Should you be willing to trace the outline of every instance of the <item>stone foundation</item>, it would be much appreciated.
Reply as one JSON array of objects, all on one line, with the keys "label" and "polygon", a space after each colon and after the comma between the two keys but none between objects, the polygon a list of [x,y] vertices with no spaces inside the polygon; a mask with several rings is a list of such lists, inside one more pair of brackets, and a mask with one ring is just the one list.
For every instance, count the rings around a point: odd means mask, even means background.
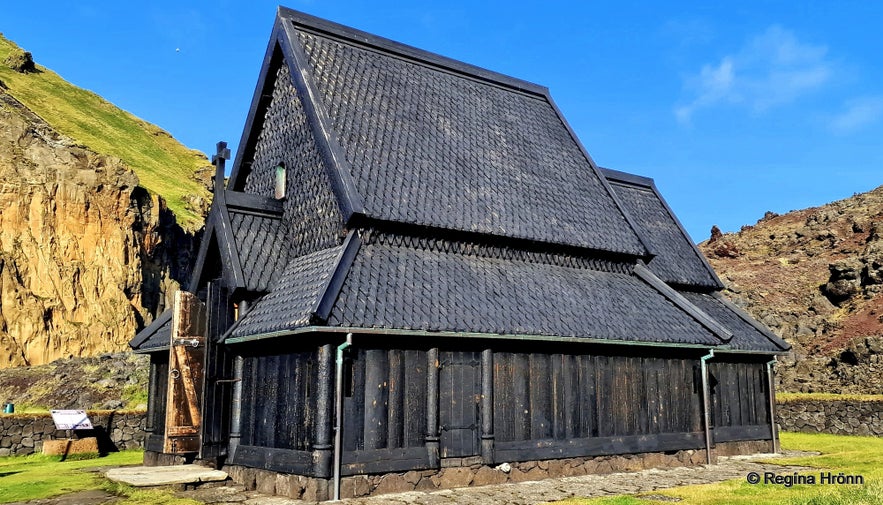
[{"label": "stone foundation", "polygon": [[[476,465],[375,475],[360,475],[341,478],[341,499],[412,491],[430,491],[462,487],[533,481],[551,478],[636,471],[652,468],[668,468],[706,464],[706,455],[704,449],[667,452],[605,456],[508,463],[495,466]],[[333,497],[332,482],[328,480],[274,472],[234,465],[226,465],[222,468],[232,480],[252,490],[267,494],[274,494],[307,501],[323,501]],[[716,444],[713,450],[713,457],[747,454],[772,452],[771,441],[743,441]]]}]

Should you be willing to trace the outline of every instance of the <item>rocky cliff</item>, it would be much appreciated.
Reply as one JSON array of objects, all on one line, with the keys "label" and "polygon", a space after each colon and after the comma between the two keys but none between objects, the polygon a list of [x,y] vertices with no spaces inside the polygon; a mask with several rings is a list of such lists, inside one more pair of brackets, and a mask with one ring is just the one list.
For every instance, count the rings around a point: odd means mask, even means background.
[{"label": "rocky cliff", "polygon": [[883,388],[883,243],[883,187],[823,206],[777,215],[769,213],[754,225],[744,227],[737,233],[722,234],[713,228],[711,238],[699,245],[728,287],[728,295],[794,346],[794,354],[781,362],[779,377],[782,390],[795,392],[880,393]]},{"label": "rocky cliff", "polygon": [[61,134],[0,88],[0,367],[43,364],[62,357],[81,356],[124,350],[135,332],[164,309],[166,296],[187,278],[195,242],[193,234],[183,231],[161,198],[140,187],[138,177],[118,159],[93,152]]}]

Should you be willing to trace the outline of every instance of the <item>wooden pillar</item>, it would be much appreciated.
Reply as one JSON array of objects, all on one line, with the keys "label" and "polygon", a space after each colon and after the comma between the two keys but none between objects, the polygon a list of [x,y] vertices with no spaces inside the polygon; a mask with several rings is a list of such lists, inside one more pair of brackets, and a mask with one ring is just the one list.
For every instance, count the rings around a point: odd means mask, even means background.
[{"label": "wooden pillar", "polygon": [[486,349],[482,351],[481,360],[481,455],[484,464],[489,465],[494,463],[494,439],[493,384],[494,380],[493,375],[493,353],[491,349]]},{"label": "wooden pillar", "polygon": [[153,434],[154,426],[154,417],[156,414],[156,406],[159,387],[157,368],[154,355],[150,355],[151,361],[149,367],[148,396],[148,410],[146,416],[146,422],[145,431]]},{"label": "wooden pillar", "polygon": [[428,453],[429,465],[434,468],[440,467],[439,424],[439,353],[438,348],[432,348],[427,353],[427,404],[426,413],[427,417],[425,442]]},{"label": "wooden pillar", "polygon": [[[314,456],[314,471],[317,478],[330,478],[332,474],[332,430],[334,402],[332,396],[332,386],[334,370],[334,350],[332,344],[326,344],[318,348],[317,370],[316,405]],[[312,376],[306,379],[312,381]]]}]

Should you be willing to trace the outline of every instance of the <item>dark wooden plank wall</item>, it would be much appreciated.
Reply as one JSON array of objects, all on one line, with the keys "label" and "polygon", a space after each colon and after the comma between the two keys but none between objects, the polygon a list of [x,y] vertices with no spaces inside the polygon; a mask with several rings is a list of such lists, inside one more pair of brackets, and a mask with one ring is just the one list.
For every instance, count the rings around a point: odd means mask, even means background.
[{"label": "dark wooden plank wall", "polygon": [[149,391],[148,398],[147,431],[162,437],[164,434],[166,411],[166,403],[168,384],[169,362],[169,357],[168,352],[156,352],[150,354]]},{"label": "dark wooden plank wall", "polygon": [[694,387],[693,360],[627,356],[521,353],[496,352],[494,356],[494,429],[496,442],[646,435],[665,433],[689,433],[701,430],[699,391]]},{"label": "dark wooden plank wall", "polygon": [[218,279],[208,283],[206,300],[208,325],[208,347],[206,356],[203,401],[202,448],[201,457],[205,459],[222,456],[227,452],[230,427],[233,378],[233,357],[224,346],[216,343],[234,322],[233,302],[228,289],[227,290]]},{"label": "dark wooden plank wall", "polygon": [[342,473],[346,475],[407,470],[430,467],[426,446],[428,365],[427,351],[417,350],[355,348],[345,362]]},{"label": "dark wooden plank wall", "polygon": [[303,451],[311,451],[316,407],[317,375],[316,352],[293,352],[293,353],[264,356],[247,356],[243,358],[242,445]]},{"label": "dark wooden plank wall", "polygon": [[769,438],[770,428],[768,389],[768,380],[764,362],[709,361],[709,371],[713,386],[712,393],[712,424],[715,428],[715,441],[721,441],[747,439],[756,439],[760,433],[767,433],[762,438]]},{"label": "dark wooden plank wall", "polygon": [[369,349],[357,348],[346,361],[345,372],[348,376],[345,380],[344,417],[344,451],[359,451],[423,447],[425,442],[426,428],[427,359],[425,350]]}]

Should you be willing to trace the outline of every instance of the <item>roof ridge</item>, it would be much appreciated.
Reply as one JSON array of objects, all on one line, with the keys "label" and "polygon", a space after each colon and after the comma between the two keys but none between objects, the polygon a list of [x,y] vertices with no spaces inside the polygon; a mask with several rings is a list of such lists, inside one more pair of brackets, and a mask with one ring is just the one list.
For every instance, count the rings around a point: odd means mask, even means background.
[{"label": "roof ridge", "polygon": [[448,57],[347,26],[320,18],[279,5],[276,17],[290,20],[294,24],[316,32],[395,56],[417,63],[456,73],[482,81],[528,93],[548,97],[548,87],[460,61]]}]

